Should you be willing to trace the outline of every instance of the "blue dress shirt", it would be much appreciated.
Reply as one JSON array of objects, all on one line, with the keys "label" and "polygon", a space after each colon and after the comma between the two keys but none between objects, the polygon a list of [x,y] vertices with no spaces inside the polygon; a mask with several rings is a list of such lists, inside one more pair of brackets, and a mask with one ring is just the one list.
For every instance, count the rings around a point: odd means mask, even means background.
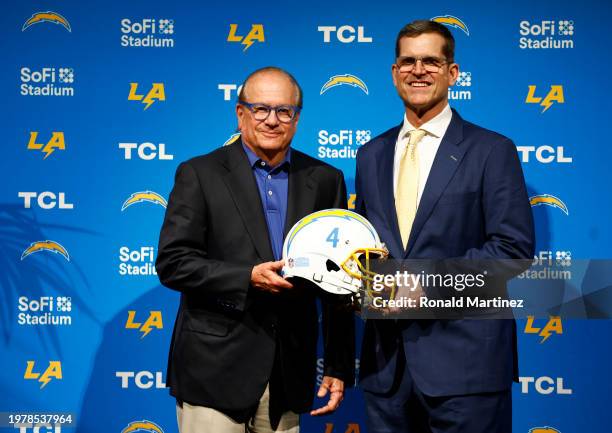
[{"label": "blue dress shirt", "polygon": [[268,229],[269,237],[275,260],[280,260],[282,256],[283,236],[287,210],[288,190],[288,179],[290,159],[290,148],[287,152],[283,161],[275,167],[271,167],[268,163],[259,158],[254,152],[243,143],[243,147],[254,173],[258,188]]}]

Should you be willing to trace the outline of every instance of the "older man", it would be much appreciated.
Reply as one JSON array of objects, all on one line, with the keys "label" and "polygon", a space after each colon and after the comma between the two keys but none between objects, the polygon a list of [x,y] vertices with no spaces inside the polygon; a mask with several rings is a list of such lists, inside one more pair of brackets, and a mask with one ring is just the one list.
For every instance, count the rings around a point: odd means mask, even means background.
[{"label": "older man", "polygon": [[[280,259],[284,234],[300,219],[313,211],[346,205],[345,185],[341,172],[290,147],[298,122],[302,105],[302,91],[295,79],[287,72],[273,66],[254,71],[246,80],[239,95],[236,111],[241,138],[234,143],[183,163],[178,168],[160,237],[157,270],[163,284],[182,293],[171,345],[167,379],[171,394],[176,397],[180,433],[266,432],[298,432],[298,414],[310,410],[314,394],[318,321],[315,291],[294,286],[278,275],[283,263]],[[344,384],[352,382],[354,361],[354,320],[350,312],[338,310],[326,302],[322,302],[325,366],[319,397],[329,395],[329,403],[311,413],[318,415],[335,411],[343,396]]]}]

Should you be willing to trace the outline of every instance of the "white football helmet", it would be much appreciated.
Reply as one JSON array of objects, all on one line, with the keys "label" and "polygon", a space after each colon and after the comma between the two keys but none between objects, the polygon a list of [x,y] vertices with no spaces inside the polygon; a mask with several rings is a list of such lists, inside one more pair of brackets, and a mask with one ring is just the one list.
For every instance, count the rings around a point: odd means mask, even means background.
[{"label": "white football helmet", "polygon": [[[300,277],[314,283],[326,292],[343,295],[357,295],[364,290],[363,281],[372,281],[375,272],[370,272],[370,260],[386,259],[388,251],[369,221],[355,212],[341,209],[327,209],[310,214],[296,223],[288,233],[283,246],[283,258],[285,262],[282,273],[285,278]],[[365,259],[364,264],[359,259]]]}]

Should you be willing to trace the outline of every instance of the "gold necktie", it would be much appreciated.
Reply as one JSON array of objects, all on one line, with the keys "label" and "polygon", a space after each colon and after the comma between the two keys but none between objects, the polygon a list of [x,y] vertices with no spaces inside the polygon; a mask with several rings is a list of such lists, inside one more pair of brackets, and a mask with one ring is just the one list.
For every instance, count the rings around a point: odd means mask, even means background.
[{"label": "gold necktie", "polygon": [[400,164],[395,204],[398,222],[403,245],[406,247],[417,209],[417,203],[419,180],[419,161],[417,149],[417,144],[426,134],[426,130],[418,129],[410,132],[409,141],[401,160]]}]

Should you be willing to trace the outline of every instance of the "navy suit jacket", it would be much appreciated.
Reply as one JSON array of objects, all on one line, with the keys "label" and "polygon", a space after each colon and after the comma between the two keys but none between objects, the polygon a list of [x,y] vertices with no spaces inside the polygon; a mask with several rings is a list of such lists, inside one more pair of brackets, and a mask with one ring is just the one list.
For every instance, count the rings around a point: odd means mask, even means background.
[{"label": "navy suit jacket", "polygon": [[[531,259],[533,255],[534,235],[532,215],[522,171],[515,146],[508,138],[465,121],[453,110],[452,119],[437,152],[422,195],[406,248],[402,244],[395,208],[393,189],[393,163],[395,147],[401,124],[375,138],[361,148],[357,155],[356,191],[358,211],[371,222],[395,259],[442,259],[447,258],[486,259]],[[514,320],[367,320],[365,328],[360,369],[360,383],[364,389],[373,392],[387,392],[391,387],[395,373],[398,351],[404,348],[407,368],[419,389],[429,396],[459,395],[507,390],[517,376],[516,327]]]}]

